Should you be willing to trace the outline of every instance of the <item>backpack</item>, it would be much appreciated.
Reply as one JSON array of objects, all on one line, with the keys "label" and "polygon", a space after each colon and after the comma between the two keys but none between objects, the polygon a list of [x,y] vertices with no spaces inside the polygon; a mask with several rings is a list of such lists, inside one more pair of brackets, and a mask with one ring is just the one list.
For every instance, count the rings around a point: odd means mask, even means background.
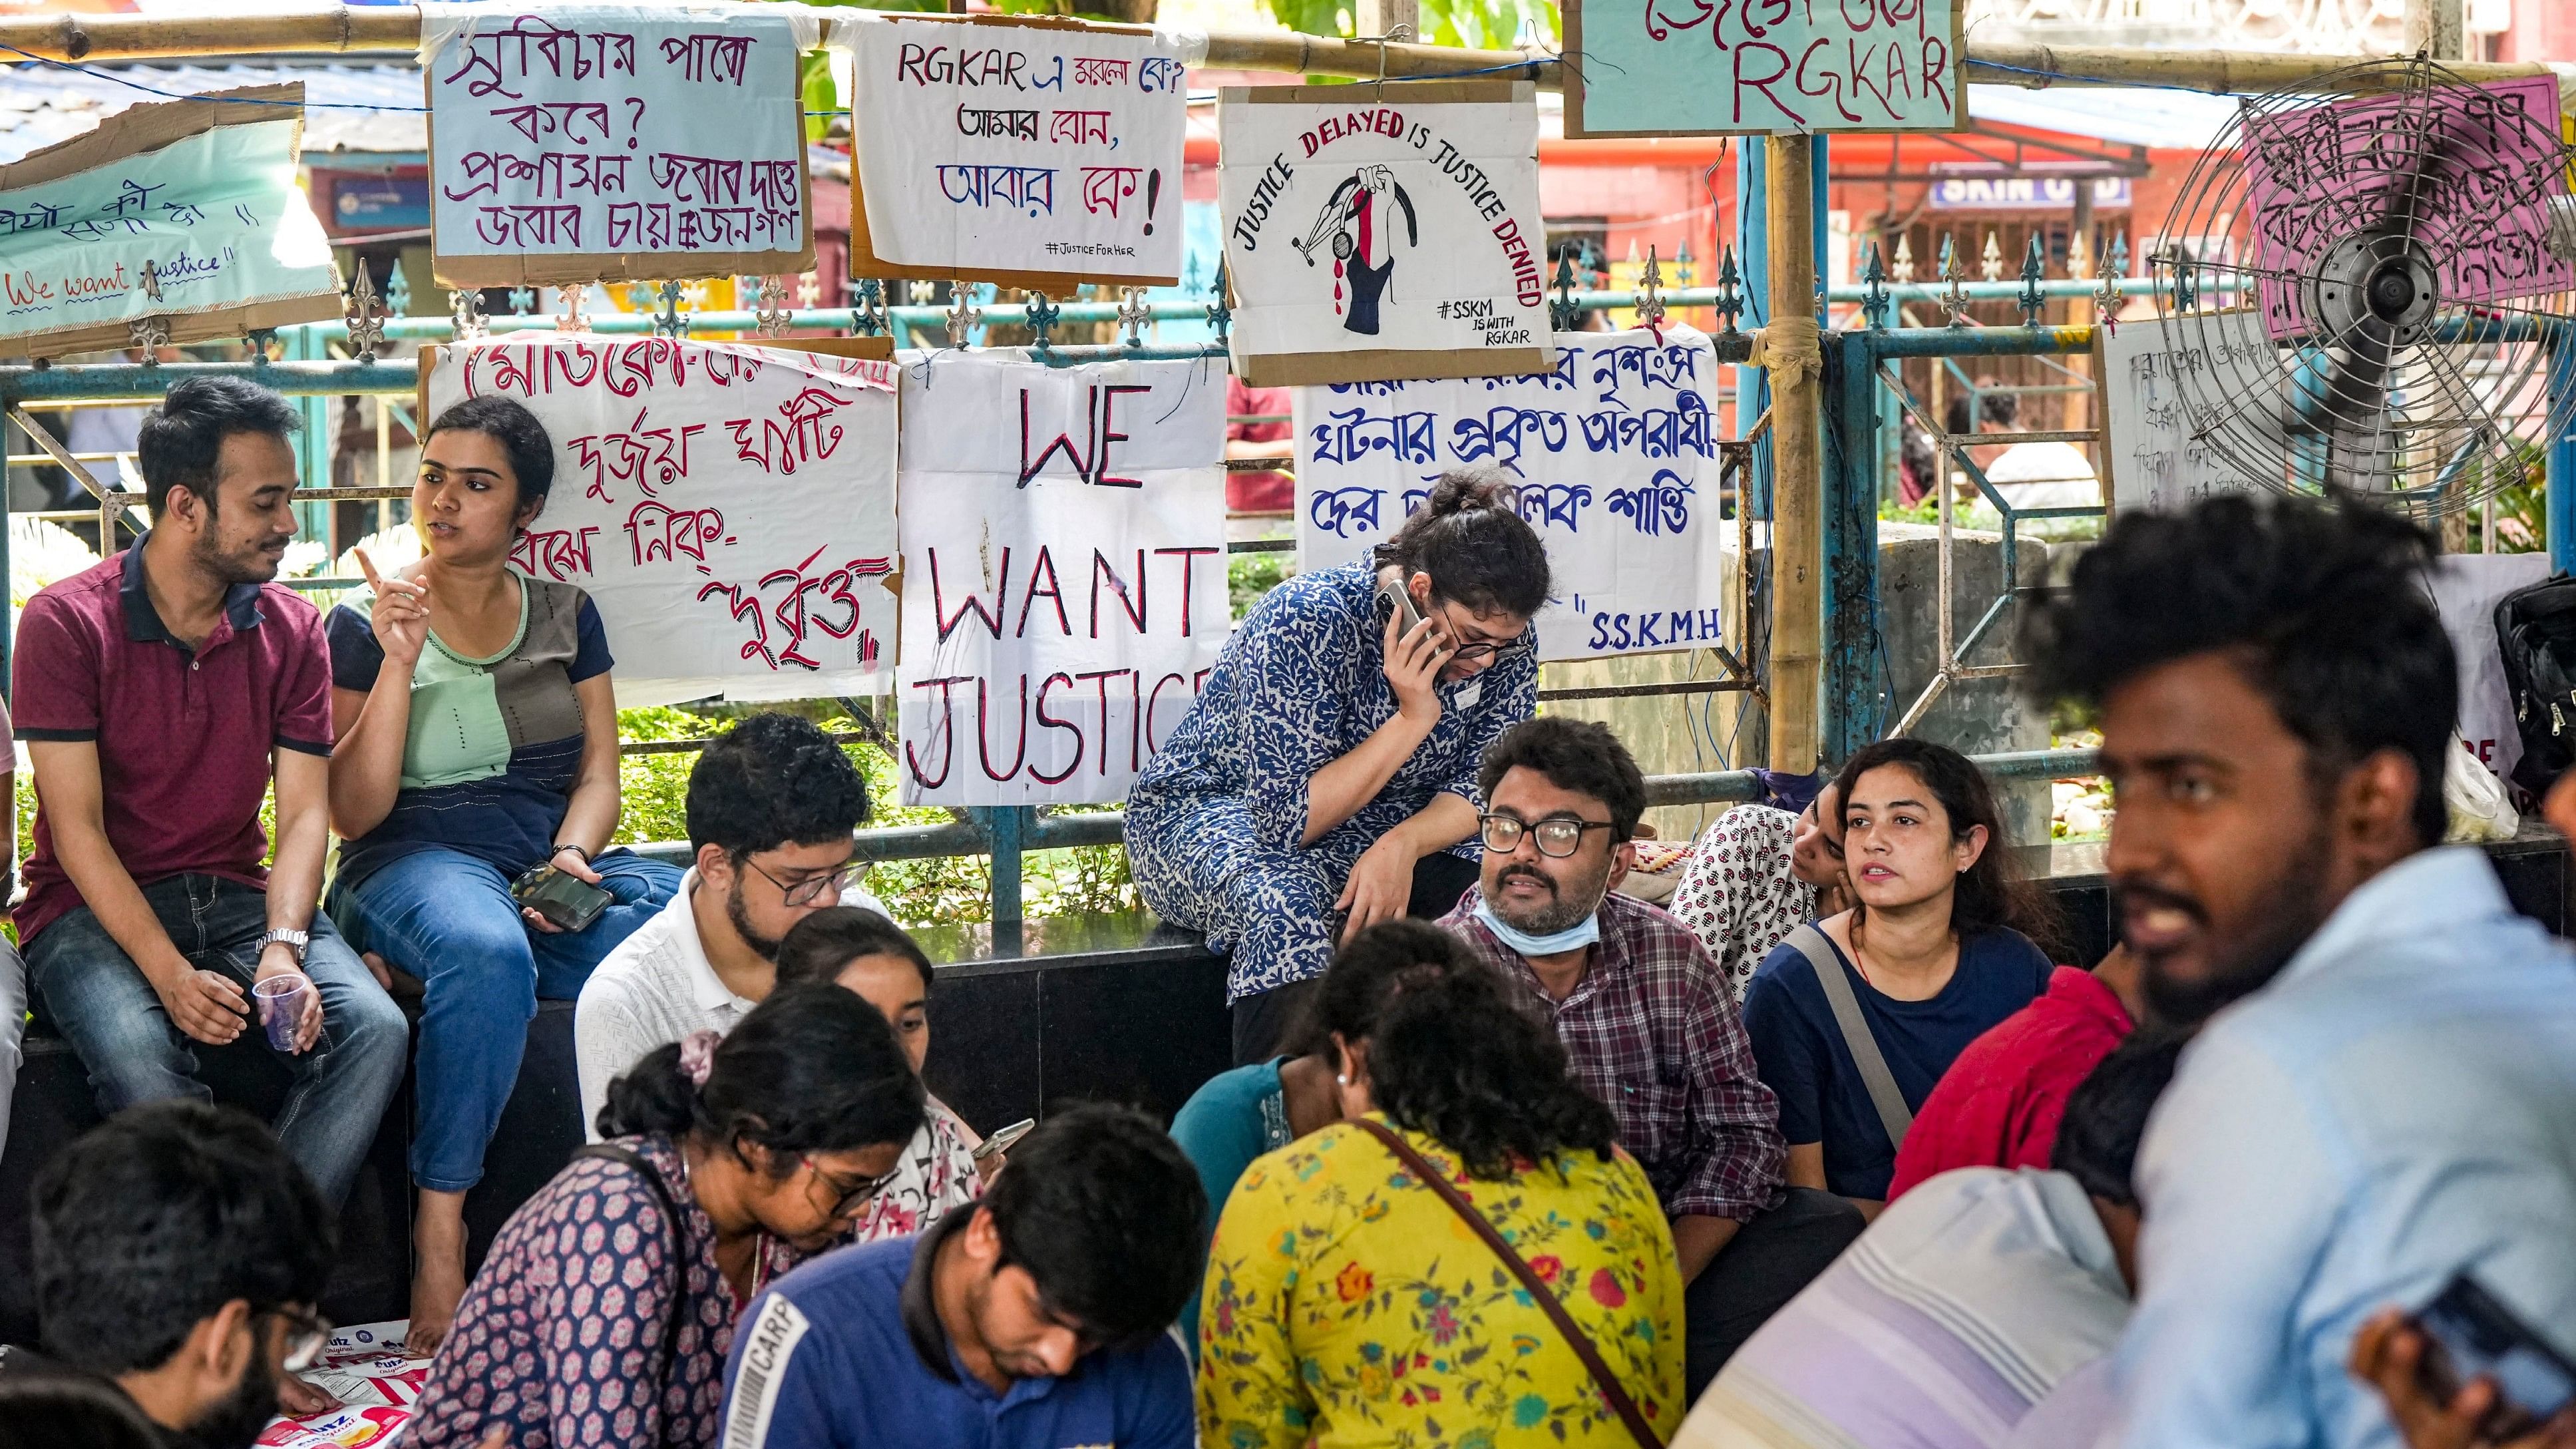
[{"label": "backpack", "polygon": [[2507,689],[2514,709],[2523,754],[2511,774],[2514,783],[2535,798],[2545,795],[2554,781],[2576,761],[2576,580],[2563,574],[2507,593],[2495,605],[2493,620]]}]

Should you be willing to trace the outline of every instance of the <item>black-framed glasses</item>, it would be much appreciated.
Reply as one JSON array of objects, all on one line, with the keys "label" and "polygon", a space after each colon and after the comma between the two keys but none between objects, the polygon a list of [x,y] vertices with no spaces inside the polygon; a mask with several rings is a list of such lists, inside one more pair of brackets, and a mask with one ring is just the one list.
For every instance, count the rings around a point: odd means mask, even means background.
[{"label": "black-framed glasses", "polygon": [[856,1186],[849,1186],[827,1173],[809,1156],[805,1161],[814,1172],[814,1176],[837,1195],[830,1219],[837,1221],[850,1217],[894,1183],[901,1173],[901,1165]]},{"label": "black-framed glasses", "polygon": [[1489,659],[1498,661],[1528,652],[1533,646],[1525,630],[1522,635],[1502,643],[1479,642],[1462,646],[1452,655],[1452,663],[1471,663]]},{"label": "black-framed glasses", "polygon": [[1493,853],[1508,854],[1515,850],[1525,834],[1531,837],[1539,853],[1552,858],[1572,857],[1581,847],[1584,833],[1596,829],[1607,830],[1615,828],[1610,822],[1592,822],[1569,817],[1549,817],[1533,823],[1508,815],[1488,813],[1480,816],[1481,838],[1485,849]]},{"label": "black-framed glasses", "polygon": [[287,1333],[281,1367],[288,1372],[300,1373],[312,1367],[327,1349],[334,1325],[326,1318],[310,1310],[281,1305],[255,1310],[253,1317],[276,1317],[286,1325]]},{"label": "black-framed glasses", "polygon": [[741,863],[780,889],[785,903],[791,906],[806,906],[827,898],[836,899],[863,870],[863,865],[853,858],[827,873],[806,877],[792,884],[780,880],[745,856]]}]

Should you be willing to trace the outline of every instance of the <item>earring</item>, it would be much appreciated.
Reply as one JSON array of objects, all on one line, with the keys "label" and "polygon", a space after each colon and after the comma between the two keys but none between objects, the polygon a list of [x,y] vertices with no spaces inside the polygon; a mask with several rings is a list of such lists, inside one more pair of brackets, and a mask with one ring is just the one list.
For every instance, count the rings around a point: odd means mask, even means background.
[{"label": "earring", "polygon": [[1336,1073],[1336,1081],[1338,1085],[1345,1087],[1349,1086],[1349,1078],[1347,1074],[1341,1073]]}]

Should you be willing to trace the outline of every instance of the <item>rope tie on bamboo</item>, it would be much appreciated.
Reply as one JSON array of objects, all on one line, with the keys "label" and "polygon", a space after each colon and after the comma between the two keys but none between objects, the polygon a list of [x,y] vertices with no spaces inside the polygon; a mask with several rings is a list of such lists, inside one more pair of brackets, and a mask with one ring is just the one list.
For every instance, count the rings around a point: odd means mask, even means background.
[{"label": "rope tie on bamboo", "polygon": [[1821,377],[1823,366],[1819,325],[1814,317],[1800,313],[1779,317],[1765,327],[1754,330],[1748,364],[1769,370],[1775,390],[1785,381],[1802,378],[1813,381]]}]

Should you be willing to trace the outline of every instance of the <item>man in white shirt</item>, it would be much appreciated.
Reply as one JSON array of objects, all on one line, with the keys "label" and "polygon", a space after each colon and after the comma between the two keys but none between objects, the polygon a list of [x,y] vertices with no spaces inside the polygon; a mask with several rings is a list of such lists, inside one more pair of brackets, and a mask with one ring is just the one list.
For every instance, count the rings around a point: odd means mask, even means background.
[{"label": "man in white shirt", "polygon": [[594,971],[579,998],[574,1030],[584,1125],[592,1139],[609,1084],[648,1052],[703,1028],[725,1033],[773,989],[779,940],[804,916],[837,903],[886,913],[880,901],[857,886],[852,834],[871,812],[865,782],[844,751],[812,722],[783,712],[750,716],[706,748],[691,774],[685,813],[695,862],[668,907],[620,944]]},{"label": "man in white shirt", "polygon": [[[2104,498],[2096,468],[2082,449],[2063,441],[1974,446],[1968,450],[1994,488],[2018,514],[2029,510],[2103,506]],[[1976,422],[1977,432],[2011,432],[2020,429],[2018,395],[1997,391],[1981,393]],[[1954,478],[1967,500],[1966,525],[1974,528],[2001,531],[2002,516],[1962,469]],[[2100,527],[2098,518],[2053,518],[2025,520],[2019,531],[2024,538],[2089,536]],[[1964,398],[1955,398],[1949,421],[1957,432],[1967,427]],[[1992,377],[1980,377],[1979,387],[1996,384]]]}]

